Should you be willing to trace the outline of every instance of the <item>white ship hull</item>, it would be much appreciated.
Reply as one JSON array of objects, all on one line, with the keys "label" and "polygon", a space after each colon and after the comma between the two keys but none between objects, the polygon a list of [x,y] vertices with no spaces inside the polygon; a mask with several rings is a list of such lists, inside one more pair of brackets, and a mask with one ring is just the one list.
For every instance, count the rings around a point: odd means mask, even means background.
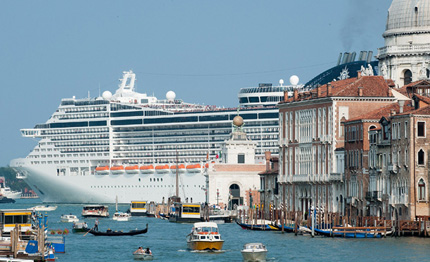
[{"label": "white ship hull", "polygon": [[[43,202],[48,203],[115,203],[117,196],[119,203],[129,203],[133,200],[139,199],[143,199],[160,203],[175,194],[176,188],[175,182],[176,180],[175,174],[170,172],[167,174],[131,174],[124,174],[94,175],[90,174],[84,175],[57,175],[57,167],[54,165],[46,165],[30,166],[28,159],[14,159],[11,163],[17,171],[24,175],[23,179],[38,195]],[[196,202],[205,202],[205,193],[204,188],[206,180],[203,174],[192,174],[188,173],[179,176],[179,195],[182,199],[189,198]]]}]

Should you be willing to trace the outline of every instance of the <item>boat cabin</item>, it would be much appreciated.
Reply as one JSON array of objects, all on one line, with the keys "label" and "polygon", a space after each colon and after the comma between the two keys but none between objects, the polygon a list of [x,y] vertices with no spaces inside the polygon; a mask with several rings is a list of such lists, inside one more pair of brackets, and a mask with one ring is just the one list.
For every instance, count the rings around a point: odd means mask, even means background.
[{"label": "boat cabin", "polygon": [[23,209],[2,209],[4,210],[0,210],[0,216],[1,230],[2,236],[6,235],[6,236],[10,235],[10,233],[16,226],[20,226],[21,232],[24,233],[28,231],[28,230],[32,230],[32,222],[31,218],[32,212],[31,210]]},{"label": "boat cabin", "polygon": [[197,203],[182,203],[176,202],[170,208],[170,214],[169,221],[174,222],[181,222],[188,223],[193,222],[202,221],[201,214],[201,205]]},{"label": "boat cabin", "polygon": [[147,214],[147,201],[131,201],[130,210],[131,215],[134,216],[146,216]]},{"label": "boat cabin", "polygon": [[108,206],[102,205],[87,205],[83,207],[82,214],[83,217],[109,217],[108,208]]}]

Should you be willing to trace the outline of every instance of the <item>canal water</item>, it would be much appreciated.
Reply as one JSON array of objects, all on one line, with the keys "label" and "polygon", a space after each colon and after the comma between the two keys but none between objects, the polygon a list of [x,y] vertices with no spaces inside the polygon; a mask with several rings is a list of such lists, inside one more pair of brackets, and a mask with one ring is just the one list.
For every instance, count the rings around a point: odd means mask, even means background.
[{"label": "canal water", "polygon": [[[65,204],[59,204],[55,211],[42,212],[48,216],[48,226],[49,230],[69,229],[70,233],[66,236],[66,254],[55,254],[59,262],[92,261],[134,261],[131,253],[140,246],[151,248],[155,261],[242,261],[241,248],[245,243],[254,242],[261,242],[266,245],[268,252],[267,261],[403,261],[430,261],[430,238],[406,237],[388,237],[384,239],[351,239],[303,236],[278,232],[264,232],[243,230],[236,223],[220,224],[219,229],[222,237],[225,241],[223,251],[219,253],[212,253],[190,252],[187,248],[185,237],[191,230],[192,224],[177,224],[159,219],[144,217],[133,217],[127,222],[120,222],[107,218],[99,218],[99,230],[103,232],[107,229],[128,231],[134,229],[143,229],[147,223],[149,228],[146,234],[135,236],[111,237],[105,237],[72,233],[72,223],[60,223],[60,215],[65,214],[75,214],[92,228],[96,219],[87,218],[83,219],[80,215],[83,205]],[[0,208],[26,208],[42,204],[36,199],[20,199],[14,204],[1,204]],[[128,205],[119,205],[119,210],[124,211],[128,210]],[[111,217],[115,210],[115,205],[109,205]]]}]

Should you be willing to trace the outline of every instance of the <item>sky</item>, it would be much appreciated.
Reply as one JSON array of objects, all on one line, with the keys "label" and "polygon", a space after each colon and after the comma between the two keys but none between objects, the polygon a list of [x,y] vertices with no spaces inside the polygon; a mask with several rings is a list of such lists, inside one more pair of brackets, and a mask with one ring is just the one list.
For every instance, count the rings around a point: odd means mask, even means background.
[{"label": "sky", "polygon": [[234,107],[238,105],[237,95],[240,88],[257,86],[261,83],[278,83],[281,78],[287,84],[291,75],[297,75],[303,84],[322,72],[336,65],[340,53],[347,52],[373,51],[376,55],[377,49],[384,46],[383,34],[391,0],[329,0],[325,1],[307,0],[294,1],[280,0],[261,1],[247,0],[175,0],[167,1],[125,0],[119,1],[101,0],[83,1],[47,0],[43,1],[25,0],[1,0],[0,5],[0,75],[1,79],[0,114],[0,166],[8,166],[11,159],[26,157],[37,143],[36,139],[20,137],[20,128],[32,128],[37,124],[46,122],[58,107],[62,98],[75,98],[95,97],[107,90],[114,93],[118,86],[123,71],[133,70],[136,74],[136,91],[164,99],[167,92],[172,89],[178,98],[190,103]]}]

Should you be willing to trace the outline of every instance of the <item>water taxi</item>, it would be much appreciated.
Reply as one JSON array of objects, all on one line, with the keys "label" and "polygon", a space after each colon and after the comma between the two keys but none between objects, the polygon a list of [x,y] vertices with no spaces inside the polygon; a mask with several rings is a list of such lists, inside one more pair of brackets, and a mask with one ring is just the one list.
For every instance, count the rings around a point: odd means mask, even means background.
[{"label": "water taxi", "polygon": [[147,214],[147,201],[131,201],[130,210],[131,215],[134,216],[146,216]]},{"label": "water taxi", "polygon": [[104,205],[87,205],[83,207],[82,214],[80,214],[84,217],[109,217],[108,207]]},{"label": "water taxi", "polygon": [[29,208],[29,210],[36,211],[53,211],[57,209],[57,206],[47,205],[39,205],[37,206],[36,206]]},{"label": "water taxi", "polygon": [[241,251],[244,261],[266,261],[267,250],[265,246],[261,243],[246,243]]},{"label": "water taxi", "polygon": [[113,220],[122,221],[129,221],[131,217],[130,213],[120,212],[115,212],[113,216]]},{"label": "water taxi", "polygon": [[213,222],[199,222],[194,224],[192,231],[187,237],[187,245],[189,249],[194,250],[205,250],[212,251],[221,250],[224,242],[221,238],[221,236],[218,231],[218,225]]},{"label": "water taxi", "polygon": [[192,223],[202,221],[201,210],[201,204],[185,203],[176,202],[170,209],[169,220],[169,222],[190,223]]}]

